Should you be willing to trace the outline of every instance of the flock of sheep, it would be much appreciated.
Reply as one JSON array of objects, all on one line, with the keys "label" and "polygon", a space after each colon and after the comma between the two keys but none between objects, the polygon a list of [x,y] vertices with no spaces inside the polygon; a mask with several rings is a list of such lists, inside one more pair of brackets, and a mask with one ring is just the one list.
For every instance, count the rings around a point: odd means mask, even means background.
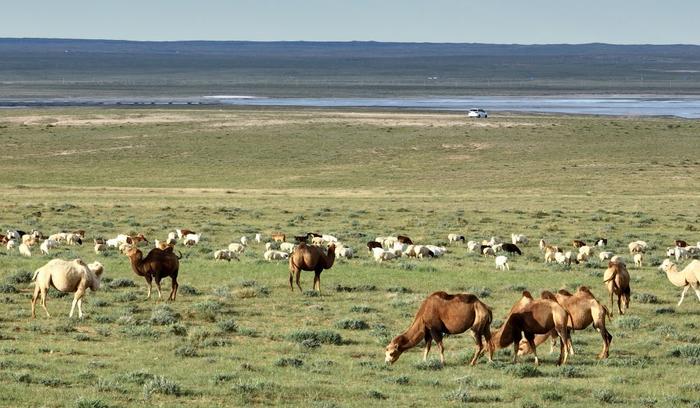
[{"label": "flock of sheep", "polygon": [[[569,354],[573,353],[571,331],[584,329],[592,324],[601,334],[604,346],[598,358],[607,358],[612,337],[605,327],[605,318],[612,315],[608,308],[597,300],[587,287],[580,287],[574,294],[561,290],[555,294],[544,290],[541,299],[535,299],[525,290],[521,299],[512,307],[504,324],[497,331],[491,332],[491,309],[470,293],[452,295],[442,292],[433,293],[422,304],[408,330],[393,339],[386,348],[385,362],[394,363],[403,351],[415,346],[424,338],[426,344],[423,358],[427,357],[432,341],[436,341],[440,351],[440,359],[444,363],[442,335],[461,333],[470,329],[474,332],[477,348],[470,364],[474,364],[486,350],[490,361],[494,351],[512,344],[514,348],[513,359],[522,354],[533,353],[537,364],[536,346],[550,337],[561,345],[558,364],[565,364]],[[160,280],[165,277],[172,278],[172,289],[168,300],[175,300],[178,286],[177,280],[180,257],[173,252],[178,241],[187,246],[197,245],[203,236],[185,228],[170,232],[164,241],[157,240],[145,259],[138,246],[150,243],[143,234],[127,235],[121,234],[111,240],[94,239],[96,254],[115,247],[130,259],[132,271],[146,279],[150,298],[151,284],[155,279],[160,299]],[[315,271],[314,290],[320,291],[320,275],[322,270],[331,268],[336,256],[351,258],[355,252],[332,235],[311,233],[294,237],[295,243],[287,242],[284,233],[272,233],[270,242],[264,242],[266,261],[289,260],[289,277],[290,289],[294,278],[300,290],[299,275],[301,270]],[[86,264],[80,259],[69,260],[54,259],[34,272],[35,288],[31,303],[31,314],[35,318],[35,305],[39,298],[47,316],[46,295],[51,285],[61,292],[75,292],[69,316],[71,318],[77,305],[79,319],[83,317],[82,298],[88,288],[97,291],[105,268],[100,262]],[[544,255],[544,262],[569,265],[588,261],[598,250],[598,259],[608,262],[603,281],[609,293],[611,306],[616,295],[619,314],[624,314],[631,298],[630,279],[624,258],[606,249],[607,239],[598,237],[591,246],[580,240],[572,240],[572,251],[539,240],[539,249]],[[688,290],[692,287],[700,301],[700,261],[694,259],[680,272],[670,256],[677,261],[700,255],[700,242],[694,246],[677,239],[666,251],[667,257],[659,267],[673,285],[683,288],[679,302],[680,307]],[[368,250],[378,263],[401,257],[429,258],[442,256],[449,251],[445,246],[416,244],[405,235],[379,237],[366,243]],[[488,240],[467,241],[463,235],[449,234],[447,238],[451,246],[466,242],[467,251],[494,257],[497,270],[510,270],[508,255],[523,255],[519,245],[528,245],[529,239],[521,234],[511,234],[511,242],[503,242],[495,236]],[[44,254],[63,243],[80,246],[85,238],[85,231],[62,232],[45,237],[38,230],[27,233],[12,230],[0,236],[0,240],[10,249],[18,245],[21,255],[31,256],[31,248],[41,241],[40,250]],[[248,237],[244,237],[213,253],[216,260],[237,260],[249,245]],[[644,240],[629,243],[628,248],[636,266],[641,267],[649,246]],[[262,234],[256,234],[253,240],[259,245],[263,244]]]}]

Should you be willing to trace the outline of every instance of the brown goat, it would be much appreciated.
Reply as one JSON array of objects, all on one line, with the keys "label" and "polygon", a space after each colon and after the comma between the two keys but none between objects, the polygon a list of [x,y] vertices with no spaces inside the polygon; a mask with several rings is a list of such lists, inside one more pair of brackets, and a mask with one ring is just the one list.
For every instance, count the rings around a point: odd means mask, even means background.
[{"label": "brown goat", "polygon": [[333,266],[335,259],[335,244],[331,243],[328,248],[327,253],[324,253],[321,247],[307,245],[301,242],[294,250],[289,257],[289,282],[291,290],[293,291],[293,279],[295,279],[297,287],[302,291],[300,284],[300,275],[302,270],[311,271],[315,271],[313,289],[320,293],[320,274],[325,269],[329,269]]},{"label": "brown goat", "polygon": [[179,257],[173,253],[172,247],[169,247],[164,250],[157,248],[153,248],[144,259],[143,253],[135,247],[130,247],[125,250],[125,254],[129,257],[132,269],[138,276],[143,276],[147,282],[148,288],[148,293],[146,299],[150,299],[152,287],[152,280],[155,280],[158,292],[159,300],[161,297],[161,289],[160,282],[163,277],[171,277],[172,281],[172,288],[168,300],[175,300],[178,287],[177,278],[179,270]]},{"label": "brown goat", "polygon": [[674,241],[675,246],[680,247],[688,247],[688,243],[687,242],[683,240],[678,239]]},{"label": "brown goat", "polygon": [[408,245],[413,245],[413,243],[412,239],[407,236],[399,235],[397,237],[397,241],[400,243]]},{"label": "brown goat", "polygon": [[560,354],[557,365],[566,364],[569,349],[573,349],[571,342],[570,333],[567,325],[571,318],[567,311],[555,301],[543,299],[533,299],[529,292],[523,292],[523,296],[512,308],[504,323],[497,331],[492,334],[492,340],[489,345],[491,352],[514,344],[513,363],[517,362],[519,343],[524,335],[535,357],[535,365],[539,365],[534,339],[536,334],[547,334],[553,331],[557,333],[560,339]]},{"label": "brown goat", "polygon": [[140,242],[144,242],[149,243],[149,242],[142,233],[139,233],[139,234],[131,236],[127,236],[126,241],[127,244],[132,245],[139,245]]},{"label": "brown goat", "polygon": [[[490,327],[492,319],[492,310],[474,295],[465,293],[453,295],[441,291],[430,294],[421,305],[410,327],[403,333],[392,340],[386,348],[385,353],[385,362],[394,363],[403,352],[419,344],[421,340],[425,340],[425,349],[423,355],[424,362],[430,350],[433,339],[438,344],[440,355],[440,361],[444,366],[444,357],[443,334],[459,334],[471,329],[474,335],[477,348],[469,364],[474,365],[485,349],[482,337],[489,343],[491,338]],[[488,358],[492,362],[492,351]]]},{"label": "brown goat", "polygon": [[630,276],[623,262],[609,262],[608,267],[604,274],[604,283],[605,283],[610,295],[611,307],[613,307],[613,296],[617,294],[618,300],[618,309],[620,314],[625,315],[622,306],[623,301],[625,310],[629,308],[629,304],[631,292],[629,284],[630,284]]},{"label": "brown goat", "polygon": [[[597,357],[601,359],[609,357],[609,347],[612,340],[612,335],[606,330],[606,316],[610,317],[612,316],[606,306],[599,302],[586,286],[582,286],[573,294],[563,289],[554,294],[548,291],[543,291],[540,298],[553,300],[563,306],[571,316],[570,328],[574,330],[583,330],[592,324],[595,329],[600,332],[603,340],[603,349]],[[520,341],[519,355],[527,354],[531,352],[527,341]],[[543,344],[547,338],[556,332],[543,335],[536,335],[535,340],[535,345]],[[553,342],[557,339],[552,336]],[[572,355],[574,350],[569,350]]]},{"label": "brown goat", "polygon": [[579,248],[587,245],[586,244],[584,241],[578,240],[574,240],[573,239],[572,244],[574,247],[575,248]]}]

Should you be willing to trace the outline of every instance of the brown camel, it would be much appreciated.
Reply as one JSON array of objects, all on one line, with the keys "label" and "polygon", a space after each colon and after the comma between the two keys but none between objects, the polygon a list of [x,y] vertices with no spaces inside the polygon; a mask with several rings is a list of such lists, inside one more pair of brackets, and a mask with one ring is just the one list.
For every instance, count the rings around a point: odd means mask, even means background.
[{"label": "brown camel", "polygon": [[608,267],[604,274],[604,282],[609,292],[610,296],[611,308],[614,304],[612,296],[617,295],[618,299],[618,309],[620,314],[625,315],[622,306],[623,301],[625,310],[629,309],[629,304],[631,291],[629,286],[630,282],[630,276],[626,268],[625,263],[620,261],[614,262],[608,262]]},{"label": "brown camel", "polygon": [[325,269],[329,269],[333,266],[335,259],[335,244],[331,243],[328,247],[326,255],[321,248],[316,246],[311,246],[301,242],[294,250],[289,259],[289,281],[291,290],[293,291],[293,280],[295,279],[297,287],[302,291],[300,284],[300,276],[302,270],[311,271],[315,271],[313,289],[320,293],[320,274]]},{"label": "brown camel", "polygon": [[168,247],[164,250],[157,248],[153,248],[144,259],[143,254],[138,248],[129,246],[124,252],[129,258],[131,263],[132,269],[136,274],[145,278],[148,285],[148,290],[147,299],[151,297],[152,280],[155,280],[157,287],[159,300],[161,297],[161,289],[160,282],[163,277],[171,277],[172,281],[172,288],[168,300],[175,300],[178,287],[177,279],[179,268],[179,257],[173,253],[173,247]]},{"label": "brown camel", "polygon": [[[482,337],[489,343],[491,338],[490,327],[492,319],[492,310],[474,295],[465,293],[452,295],[441,291],[430,294],[421,305],[410,327],[402,334],[394,338],[385,349],[385,362],[394,363],[404,351],[416,346],[421,340],[425,340],[424,361],[426,360],[433,340],[437,343],[440,353],[440,361],[444,366],[444,357],[443,334],[459,334],[471,329],[474,335],[477,348],[470,364],[475,365],[478,359],[484,351],[484,345]],[[492,351],[488,358],[492,362]]]},{"label": "brown camel", "polygon": [[[570,329],[575,330],[583,330],[592,324],[595,329],[600,332],[603,339],[603,348],[601,352],[597,357],[601,359],[609,357],[609,347],[612,340],[612,335],[606,330],[606,316],[610,317],[612,316],[607,307],[598,301],[586,286],[582,286],[573,294],[563,289],[554,294],[548,291],[543,291],[541,295],[542,299],[549,299],[557,302],[564,307],[571,316]],[[556,332],[551,333],[535,336],[535,345],[539,345],[545,342],[548,337],[552,336],[552,348],[556,341]],[[518,355],[524,355],[530,353],[531,351],[527,342],[521,340]],[[574,351],[570,348],[569,352],[573,355]]]},{"label": "brown camel", "polygon": [[567,324],[571,318],[567,311],[555,301],[544,299],[533,299],[529,292],[525,291],[522,298],[514,305],[501,328],[492,334],[492,339],[489,345],[491,352],[514,344],[513,363],[517,362],[519,343],[524,335],[535,357],[535,365],[539,365],[539,360],[536,351],[536,346],[534,342],[535,334],[545,334],[555,331],[560,339],[560,354],[557,365],[565,364],[568,356],[568,349],[572,349],[570,334]]}]

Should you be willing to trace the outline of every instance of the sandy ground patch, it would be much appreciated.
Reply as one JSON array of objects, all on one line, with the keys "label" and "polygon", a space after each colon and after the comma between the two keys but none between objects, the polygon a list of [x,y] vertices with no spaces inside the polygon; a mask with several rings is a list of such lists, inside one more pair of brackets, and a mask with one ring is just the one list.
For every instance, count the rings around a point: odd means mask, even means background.
[{"label": "sandy ground patch", "polygon": [[0,118],[0,123],[5,123],[30,126],[90,126],[159,124],[172,123],[201,123],[208,127],[238,128],[268,126],[330,124],[367,125],[381,127],[450,127],[461,126],[481,128],[525,127],[548,126],[543,124],[522,120],[518,117],[505,117],[497,119],[481,120],[468,119],[461,114],[393,112],[304,111],[300,112],[278,111],[184,110],[142,110],[137,112],[127,111],[108,111],[104,113],[77,114],[58,114],[54,112],[40,111],[29,116],[24,112],[8,112]]}]

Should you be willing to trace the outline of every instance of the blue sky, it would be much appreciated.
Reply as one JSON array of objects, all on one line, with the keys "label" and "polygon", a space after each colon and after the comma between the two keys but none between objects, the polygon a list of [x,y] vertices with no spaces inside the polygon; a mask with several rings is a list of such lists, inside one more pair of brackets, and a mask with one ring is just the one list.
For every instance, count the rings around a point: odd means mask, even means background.
[{"label": "blue sky", "polygon": [[624,44],[668,44],[673,43],[700,44],[700,0],[589,0],[585,1],[515,0],[436,0],[428,1],[406,0],[306,0],[268,1],[180,0],[24,0],[20,1],[3,1],[0,37],[97,38],[139,40],[284,40],[339,41],[364,40],[410,42],[468,42],[537,44],[602,42]]}]

